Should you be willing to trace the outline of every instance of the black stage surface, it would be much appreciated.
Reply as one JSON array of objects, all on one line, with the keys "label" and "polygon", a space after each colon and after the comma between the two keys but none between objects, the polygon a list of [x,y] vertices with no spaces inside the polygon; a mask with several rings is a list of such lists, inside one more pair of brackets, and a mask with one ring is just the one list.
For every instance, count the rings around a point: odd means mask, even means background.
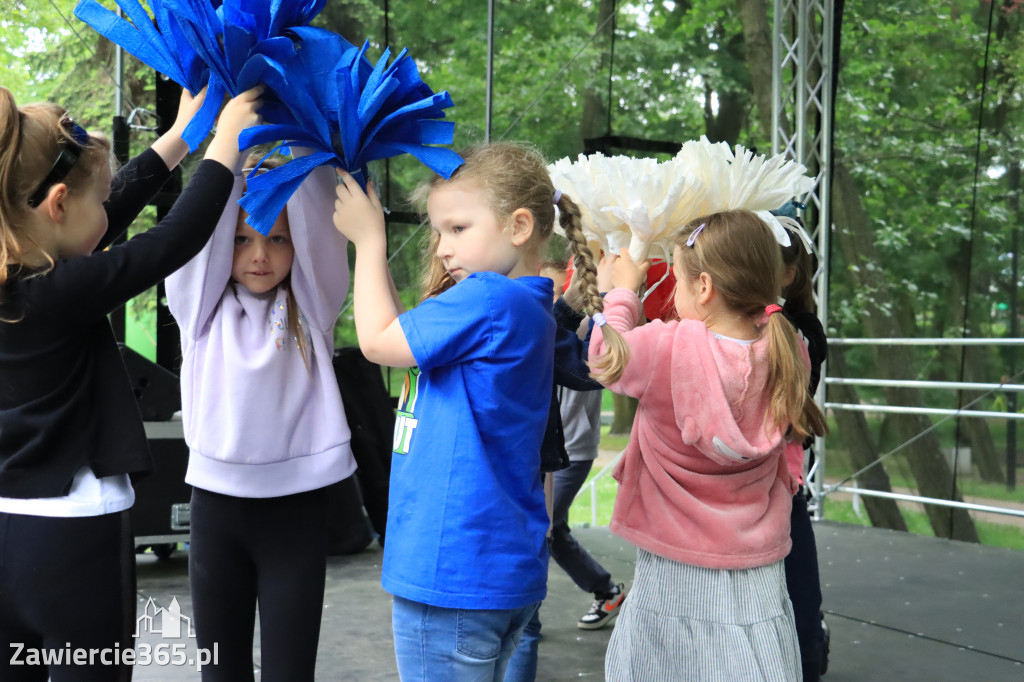
[{"label": "black stage surface", "polygon": [[[832,631],[831,660],[826,682],[873,681],[981,682],[1024,681],[1024,553],[829,522],[815,524],[820,559],[826,617]],[[356,681],[397,680],[391,642],[390,598],[379,586],[381,552],[376,544],[356,555],[330,559],[318,664],[317,680]],[[575,622],[589,606],[589,596],[578,590],[557,566],[552,563],[548,598],[542,610],[543,629],[538,680],[603,680],[603,658],[610,631],[578,631]],[[183,617],[192,614],[187,575],[187,552],[179,551],[162,561],[149,554],[138,556],[139,616],[152,598],[148,611],[169,607],[175,597]],[[612,572],[614,580],[631,583],[635,549],[603,528],[580,528],[573,532]],[[136,668],[134,680],[198,680],[194,667],[152,664]],[[154,651],[161,644],[185,644],[186,659],[195,657],[195,643],[184,633],[177,639],[143,630],[136,647],[146,644]],[[258,637],[255,652],[258,681]]]}]

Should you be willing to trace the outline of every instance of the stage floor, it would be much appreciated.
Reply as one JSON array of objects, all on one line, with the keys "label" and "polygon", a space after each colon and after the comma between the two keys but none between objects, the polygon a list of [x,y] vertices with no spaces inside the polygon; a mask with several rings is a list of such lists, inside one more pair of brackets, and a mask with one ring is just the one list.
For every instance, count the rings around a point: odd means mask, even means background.
[{"label": "stage floor", "polygon": [[[950,681],[995,682],[1024,680],[1024,553],[848,525],[822,522],[815,524],[827,621],[832,633],[828,682],[918,681],[935,682]],[[391,641],[390,596],[379,587],[381,551],[376,544],[354,556],[330,558],[316,680],[364,682],[397,679]],[[603,661],[610,630],[580,631],[575,622],[589,607],[590,596],[580,591],[553,562],[548,595],[541,612],[545,639],[541,642],[538,681],[603,680]],[[187,574],[187,551],[177,551],[167,560],[158,560],[152,554],[138,555],[138,612],[143,624],[145,614],[169,607],[175,598],[183,617],[192,613]],[[604,528],[579,528],[573,533],[611,572],[617,582],[631,583],[636,550]],[[193,666],[186,665],[196,654],[194,641],[184,632],[174,640],[143,627],[137,642],[155,652],[159,644],[184,644],[184,666],[152,664],[135,668],[135,681],[198,680]],[[259,652],[257,636],[255,655],[258,676]]]}]

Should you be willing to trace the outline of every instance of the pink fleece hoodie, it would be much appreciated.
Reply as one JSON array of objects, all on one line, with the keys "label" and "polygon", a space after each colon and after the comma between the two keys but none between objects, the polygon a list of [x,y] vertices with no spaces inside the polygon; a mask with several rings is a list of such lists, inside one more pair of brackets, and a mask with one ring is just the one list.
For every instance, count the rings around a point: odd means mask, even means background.
[{"label": "pink fleece hoodie", "polygon": [[[719,338],[700,321],[656,321],[634,328],[642,310],[640,299],[631,290],[615,289],[606,296],[604,313],[612,327],[624,334],[632,352],[621,379],[607,387],[640,400],[629,443],[614,475],[620,484],[610,528],[625,539],[653,553],[688,564],[717,569],[743,569],[771,564],[785,557],[790,550],[789,521],[796,484],[787,469],[784,453],[786,442],[780,429],[766,430],[767,337],[748,344]],[[598,327],[591,338],[590,358],[605,352],[603,335]]]}]

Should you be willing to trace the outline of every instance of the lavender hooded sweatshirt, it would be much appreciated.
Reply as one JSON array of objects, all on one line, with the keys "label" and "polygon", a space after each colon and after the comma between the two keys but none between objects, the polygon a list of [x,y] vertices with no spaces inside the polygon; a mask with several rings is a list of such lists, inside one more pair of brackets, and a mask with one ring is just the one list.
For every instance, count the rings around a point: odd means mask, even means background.
[{"label": "lavender hooded sweatshirt", "polygon": [[333,327],[348,290],[347,240],[334,229],[332,218],[336,181],[332,169],[323,166],[313,171],[290,199],[286,207],[295,254],[289,280],[307,332],[309,371],[288,328],[286,285],[259,296],[230,280],[242,178],[237,176],[232,194],[210,241],[192,261],[165,281],[169,308],[180,326],[183,357],[181,379],[184,432],[190,451],[186,482],[204,490],[240,497],[264,498],[315,490],[348,477],[355,469],[349,430],[333,370]]},{"label": "lavender hooded sweatshirt", "polygon": [[[795,482],[787,470],[784,452],[786,441],[778,428],[764,428],[769,394],[764,388],[767,369],[767,336],[749,344],[719,338],[698,320],[663,322],[659,320],[634,328],[642,310],[639,298],[631,291],[617,288],[606,295],[604,313],[610,325],[622,334],[630,347],[630,359],[620,380],[607,386],[615,392],[638,398],[639,403],[626,452],[613,474],[620,485],[610,526],[613,532],[648,551],[679,562],[715,569],[745,569],[771,564],[784,558],[791,548],[789,525]],[[595,327],[590,346],[591,359],[605,352],[603,333]]]}]

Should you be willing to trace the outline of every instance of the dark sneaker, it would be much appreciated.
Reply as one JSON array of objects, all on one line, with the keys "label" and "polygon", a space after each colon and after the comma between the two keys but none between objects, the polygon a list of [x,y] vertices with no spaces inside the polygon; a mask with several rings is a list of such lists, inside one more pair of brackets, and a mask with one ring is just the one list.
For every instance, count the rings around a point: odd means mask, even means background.
[{"label": "dark sneaker", "polygon": [[578,622],[578,628],[588,630],[600,629],[609,625],[615,621],[624,603],[625,597],[624,584],[620,583],[614,587],[613,591],[603,595],[594,600],[590,609]]}]

